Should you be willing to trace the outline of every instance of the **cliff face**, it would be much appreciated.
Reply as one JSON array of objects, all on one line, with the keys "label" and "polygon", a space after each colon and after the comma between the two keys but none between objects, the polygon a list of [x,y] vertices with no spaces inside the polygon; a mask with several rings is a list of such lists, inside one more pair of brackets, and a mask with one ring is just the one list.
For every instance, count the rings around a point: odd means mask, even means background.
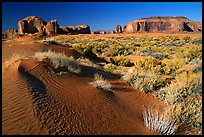
[{"label": "cliff face", "polygon": [[42,18],[35,16],[28,16],[22,20],[18,21],[18,32],[19,34],[30,33],[32,34],[37,33],[49,36],[53,36],[59,34],[89,34],[91,33],[90,28],[88,25],[69,26],[65,27],[67,26],[60,27],[57,22],[57,20],[52,20],[49,22],[44,21]]},{"label": "cliff face", "polygon": [[190,20],[185,17],[152,17],[148,18],[142,18],[138,20],[132,21],[134,22],[129,22],[127,25],[123,26],[123,33],[134,33],[151,32],[201,32],[202,30],[202,24],[201,22],[197,22]]}]

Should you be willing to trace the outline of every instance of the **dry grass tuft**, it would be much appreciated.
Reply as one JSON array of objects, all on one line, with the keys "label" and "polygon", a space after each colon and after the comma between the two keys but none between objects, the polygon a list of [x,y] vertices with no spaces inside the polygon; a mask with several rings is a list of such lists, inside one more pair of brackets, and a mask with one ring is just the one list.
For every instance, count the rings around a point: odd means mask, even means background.
[{"label": "dry grass tuft", "polygon": [[67,56],[62,53],[57,53],[50,51],[46,52],[39,52],[35,53],[34,58],[40,61],[42,61],[47,58],[51,61],[53,66],[54,66],[55,69],[62,67],[64,67],[68,69],[71,73],[75,73],[78,74],[82,71],[81,70],[79,66],[72,58],[68,58]]},{"label": "dry grass tuft", "polygon": [[97,74],[95,74],[94,77],[94,81],[89,84],[91,84],[97,87],[98,88],[102,89],[106,91],[110,91],[113,92],[111,89],[111,84],[106,81],[101,75]]},{"label": "dry grass tuft", "polygon": [[176,125],[175,121],[172,120],[172,121],[166,118],[165,117],[164,115],[160,115],[157,111],[150,110],[148,109],[147,111],[143,112],[144,123],[146,127],[147,127],[152,130],[159,132],[164,135],[173,135],[175,134],[178,127],[178,125]]}]

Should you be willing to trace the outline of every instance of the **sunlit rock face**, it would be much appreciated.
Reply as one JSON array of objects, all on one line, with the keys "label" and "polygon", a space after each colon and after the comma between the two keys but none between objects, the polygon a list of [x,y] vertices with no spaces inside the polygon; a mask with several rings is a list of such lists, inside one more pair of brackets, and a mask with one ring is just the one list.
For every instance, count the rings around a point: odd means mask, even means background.
[{"label": "sunlit rock face", "polygon": [[132,21],[134,22],[129,22],[127,25],[123,26],[123,32],[126,33],[133,33],[150,32],[201,32],[202,30],[202,24],[201,22],[197,22],[190,20],[185,17],[170,17],[166,16],[168,17],[158,17],[142,18],[138,20]]}]

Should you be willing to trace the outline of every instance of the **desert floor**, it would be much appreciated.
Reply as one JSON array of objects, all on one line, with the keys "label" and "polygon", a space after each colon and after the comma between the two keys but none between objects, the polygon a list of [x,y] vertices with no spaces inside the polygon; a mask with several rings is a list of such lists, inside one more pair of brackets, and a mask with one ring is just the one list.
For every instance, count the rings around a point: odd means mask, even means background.
[{"label": "desert floor", "polygon": [[[95,68],[81,65],[82,70],[79,75],[54,76],[46,71],[47,67],[45,63],[37,61],[29,57],[34,55],[37,51],[46,51],[50,49],[56,52],[63,52],[67,55],[76,57],[80,56],[73,49],[50,44],[45,46],[41,40],[36,40],[32,37],[27,36],[17,39],[13,41],[2,41],[2,135],[11,135],[21,134],[25,135],[52,134],[103,134],[138,134],[160,134],[150,130],[144,125],[142,112],[148,108],[153,107],[162,109],[164,105],[161,101],[151,95],[138,90],[129,85],[125,82],[118,78],[118,76],[104,72]],[[89,84],[94,78],[94,74],[100,72],[113,86],[110,88],[115,92],[105,92]],[[134,36],[150,35],[154,36],[163,34],[131,34]],[[95,37],[103,37],[106,35],[92,35]],[[129,36],[130,34],[118,34],[121,36]],[[55,36],[58,37],[70,37],[65,35],[66,36]],[[116,34],[106,36],[118,36]],[[14,62],[16,58],[20,58]]]}]

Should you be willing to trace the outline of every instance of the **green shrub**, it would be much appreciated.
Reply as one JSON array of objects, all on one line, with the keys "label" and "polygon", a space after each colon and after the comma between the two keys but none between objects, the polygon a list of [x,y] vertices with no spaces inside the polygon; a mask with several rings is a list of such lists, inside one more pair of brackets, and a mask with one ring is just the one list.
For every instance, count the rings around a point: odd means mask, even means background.
[{"label": "green shrub", "polygon": [[114,73],[117,68],[117,66],[111,63],[104,65],[104,67],[103,67],[106,72]]},{"label": "green shrub", "polygon": [[140,60],[135,62],[135,67],[138,69],[148,70],[148,71],[152,69],[153,68],[158,65],[158,62],[157,61],[154,57],[148,56],[140,59],[138,59]]},{"label": "green shrub", "polygon": [[130,67],[128,66],[133,66],[133,63],[130,62],[130,59],[124,57],[118,56],[110,58],[111,62],[116,65],[119,66],[125,66]]},{"label": "green shrub", "polygon": [[149,72],[146,71],[138,72],[138,70],[134,69],[132,71],[132,68],[130,72],[128,72],[124,73],[122,79],[124,80],[131,85],[136,88],[140,90],[145,92],[146,93],[154,91],[164,86],[163,84],[164,84],[160,76],[156,74]]},{"label": "green shrub", "polygon": [[189,128],[184,130],[189,130],[195,128],[199,128],[202,132],[202,73],[195,73],[191,71],[187,72],[183,72],[175,76],[175,81],[173,82],[169,85],[161,89],[157,92],[155,92],[155,95],[159,98],[165,101],[169,106],[170,107],[166,107],[165,111],[166,115],[170,116],[171,118],[175,120],[178,125],[183,126],[189,126],[187,127]]},{"label": "green shrub", "polygon": [[74,49],[75,50],[80,53],[86,56],[91,57],[97,57],[95,53],[93,53],[92,48],[91,46],[85,46],[87,45],[83,46],[80,44],[73,44],[72,46]]},{"label": "green shrub", "polygon": [[185,65],[186,63],[184,58],[173,58],[171,59],[166,59],[162,60],[162,66],[164,74],[172,74],[176,73],[177,70]]}]

